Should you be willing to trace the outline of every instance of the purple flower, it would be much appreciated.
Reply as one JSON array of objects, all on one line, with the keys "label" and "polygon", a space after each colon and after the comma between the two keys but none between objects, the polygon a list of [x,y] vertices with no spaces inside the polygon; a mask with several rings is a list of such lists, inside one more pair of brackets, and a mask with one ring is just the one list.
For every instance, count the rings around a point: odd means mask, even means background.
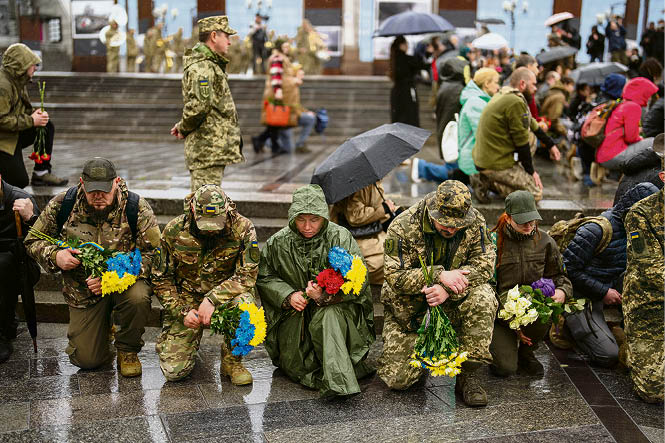
[{"label": "purple flower", "polygon": [[540,289],[544,297],[552,297],[555,292],[555,287],[554,283],[551,279],[541,278],[530,285],[535,290]]}]

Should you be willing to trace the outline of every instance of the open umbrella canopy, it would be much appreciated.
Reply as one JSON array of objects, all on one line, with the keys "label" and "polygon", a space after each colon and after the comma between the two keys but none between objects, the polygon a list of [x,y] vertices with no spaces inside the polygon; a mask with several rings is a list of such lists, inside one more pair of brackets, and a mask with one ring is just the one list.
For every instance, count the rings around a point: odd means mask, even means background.
[{"label": "open umbrella canopy", "polygon": [[547,51],[542,52],[536,55],[537,61],[541,64],[549,63],[550,62],[563,59],[575,55],[578,51],[578,49],[570,46],[557,46]]},{"label": "open umbrella canopy", "polygon": [[548,18],[544,23],[545,26],[551,26],[561,22],[575,17],[574,16],[573,14],[569,12],[562,12],[553,15]]},{"label": "open umbrella canopy", "polygon": [[570,73],[570,77],[578,84],[588,84],[592,86],[601,85],[607,75],[614,73],[623,73],[628,71],[628,68],[623,64],[615,62],[595,62],[574,70]]},{"label": "open umbrella canopy", "polygon": [[401,123],[394,123],[383,125],[347,140],[316,168],[312,177],[311,183],[320,185],[324,192],[328,204],[332,204],[381,179],[403,161],[420,151],[425,142],[431,133],[424,129]]},{"label": "open umbrella canopy", "polygon": [[495,18],[485,18],[481,19],[476,19],[475,22],[479,24],[505,24],[505,21],[501,19]]},{"label": "open umbrella canopy", "polygon": [[490,32],[483,35],[473,40],[471,44],[475,48],[486,50],[495,50],[500,49],[505,47],[509,47],[509,43],[504,37],[499,34]]},{"label": "open umbrella canopy", "polygon": [[385,20],[381,27],[374,32],[374,37],[385,37],[403,35],[411,35],[433,33],[443,32],[453,30],[454,26],[441,16],[435,14],[411,11],[407,11],[402,13],[394,15]]}]

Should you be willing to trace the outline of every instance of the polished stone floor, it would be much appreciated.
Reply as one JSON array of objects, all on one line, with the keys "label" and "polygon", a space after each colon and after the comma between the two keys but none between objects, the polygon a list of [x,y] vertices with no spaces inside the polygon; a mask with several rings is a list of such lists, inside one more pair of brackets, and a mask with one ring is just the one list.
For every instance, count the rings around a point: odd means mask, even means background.
[{"label": "polished stone floor", "polygon": [[[617,370],[593,370],[574,352],[552,352],[544,345],[536,354],[546,368],[543,379],[519,375],[504,379],[497,378],[484,371],[483,378],[489,397],[488,408],[469,409],[455,396],[453,379],[427,377],[406,392],[390,391],[376,375],[361,382],[362,393],[347,399],[322,400],[317,393],[292,382],[273,366],[262,347],[253,352],[245,362],[255,380],[252,386],[236,387],[219,374],[219,344],[216,337],[205,336],[196,367],[190,378],[178,383],[166,382],[160,371],[154,345],[158,328],[149,328],[144,336],[146,344],[140,355],[143,366],[142,378],[125,379],[115,371],[115,365],[92,371],[79,370],[70,364],[64,351],[66,344],[66,324],[39,324],[39,352],[34,355],[28,333],[22,326],[12,359],[0,366],[0,442],[70,441],[75,442],[221,441],[314,442],[360,441],[375,442],[457,441],[462,440],[497,442],[663,442],[663,406],[643,404],[632,392],[627,375]],[[381,349],[380,338],[372,348],[369,360],[373,366]]]}]

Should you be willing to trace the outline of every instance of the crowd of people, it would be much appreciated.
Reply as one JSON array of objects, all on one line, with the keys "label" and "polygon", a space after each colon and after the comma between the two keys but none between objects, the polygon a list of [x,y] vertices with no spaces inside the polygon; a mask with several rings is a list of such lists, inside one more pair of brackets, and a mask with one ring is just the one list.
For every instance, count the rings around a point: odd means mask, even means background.
[{"label": "crowd of people", "polygon": [[[224,72],[232,29],[225,15],[198,20],[199,42],[186,57],[183,84],[184,107],[181,119],[170,132],[185,141],[185,159],[191,175],[191,194],[184,199],[183,213],[169,222],[161,233],[149,202],[131,191],[110,160],[96,157],[85,162],[77,185],[55,196],[41,212],[29,195],[7,181],[2,169],[0,219],[0,274],[16,275],[16,232],[32,228],[24,243],[28,255],[48,273],[60,273],[70,314],[67,353],[73,366],[90,369],[106,365],[115,357],[108,343],[113,324],[120,326],[113,335],[118,371],[126,378],[142,374],[140,353],[153,293],[163,306],[162,330],[155,348],[163,375],[171,383],[188,377],[195,367],[203,330],[209,326],[215,309],[227,303],[260,302],[267,315],[266,348],[271,359],[293,381],[319,391],[323,397],[352,395],[361,391],[358,380],[376,373],[390,389],[403,390],[413,386],[426,372],[410,359],[427,307],[441,306],[456,330],[460,348],[467,355],[454,386],[465,404],[480,408],[489,402],[478,371],[486,364],[497,378],[520,372],[537,378],[545,371],[533,352],[548,333],[553,345],[567,349],[575,345],[594,363],[612,368],[619,362],[629,369],[636,393],[647,402],[663,402],[663,288],[664,284],[663,209],[665,170],[663,132],[627,160],[649,159],[649,180],[636,173],[624,175],[613,207],[596,217],[563,222],[556,237],[540,230],[537,204],[544,190],[531,158],[540,144],[551,161],[560,161],[568,96],[575,87],[590,102],[590,91],[555,75],[541,102],[549,117],[535,118],[538,65],[531,55],[519,55],[503,88],[497,69],[473,69],[463,55],[446,60],[440,73],[440,91],[459,90],[460,99],[451,99],[436,114],[461,112],[459,166],[449,171],[468,181],[479,202],[500,194],[505,209],[492,230],[472,201],[471,191],[464,181],[446,177],[436,190],[406,209],[386,198],[380,181],[358,190],[329,208],[322,187],[308,184],[294,191],[286,226],[269,238],[260,251],[253,222],[241,215],[221,186],[225,166],[244,161],[237,114]],[[553,280],[553,300],[560,302],[573,298],[591,300],[584,312],[564,314],[560,323],[513,329],[496,315],[513,285],[528,285],[542,278]],[[81,251],[56,245],[43,236],[93,242],[106,249],[123,252],[140,249],[141,263],[136,282],[127,289],[102,297],[102,281],[83,270]],[[638,123],[634,116],[655,91],[662,69],[626,82],[612,76],[605,80],[603,93],[621,96],[607,121],[606,132]],[[369,273],[357,295],[325,292],[314,277],[327,266],[329,250],[337,246],[362,259]],[[434,65],[405,54],[405,42],[396,38],[393,76],[395,101],[418,101],[412,92],[414,71]],[[286,40],[272,53],[265,95],[285,101],[289,72],[293,72]],[[0,301],[0,362],[9,359],[17,327],[13,316],[19,287],[8,287]],[[375,369],[366,362],[375,334],[371,284],[380,285],[384,309],[383,348]],[[221,374],[237,385],[252,384],[252,376],[228,341],[221,346]],[[9,116],[0,122],[13,148],[20,151],[20,123],[33,119],[30,109],[21,108],[19,117]],[[596,154],[602,155],[605,141],[615,156],[630,148],[639,135],[621,129],[621,141],[607,133]],[[604,305],[621,304],[625,324],[608,327],[602,315]],[[431,256],[433,282],[426,281],[420,259]],[[280,148],[280,135],[269,128],[265,137]],[[37,59],[27,57],[21,76],[33,70]],[[608,166],[604,156],[593,161]],[[36,283],[39,271],[28,276]]]}]

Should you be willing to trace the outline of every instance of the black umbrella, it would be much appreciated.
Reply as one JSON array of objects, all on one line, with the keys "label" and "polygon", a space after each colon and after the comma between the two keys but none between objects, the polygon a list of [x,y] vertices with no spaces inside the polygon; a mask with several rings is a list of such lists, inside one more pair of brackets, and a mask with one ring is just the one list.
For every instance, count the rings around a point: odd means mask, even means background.
[{"label": "black umbrella", "polygon": [[606,76],[613,73],[623,73],[628,71],[628,68],[623,64],[615,62],[595,62],[574,70],[570,73],[570,77],[578,84],[588,84],[592,86],[600,85],[603,83]]},{"label": "black umbrella", "polygon": [[374,37],[385,37],[403,35],[411,35],[433,33],[443,32],[453,30],[454,26],[441,16],[435,14],[409,11],[394,15],[385,20],[379,29],[375,31]]},{"label": "black umbrella", "polygon": [[33,342],[34,352],[37,353],[37,344],[36,340],[37,334],[36,306],[35,302],[34,289],[30,277],[30,266],[24,244],[24,237],[22,234],[22,224],[20,214],[15,210],[15,220],[18,237],[15,248],[15,254],[18,264],[21,293],[22,302],[26,323]]},{"label": "black umbrella", "polygon": [[332,204],[381,179],[403,161],[420,151],[426,140],[431,135],[429,131],[403,123],[395,123],[383,125],[347,140],[315,169],[311,183],[320,185],[324,192],[328,203]]},{"label": "black umbrella", "polygon": [[539,53],[536,57],[537,61],[541,64],[545,64],[554,61],[566,58],[576,54],[578,51],[578,49],[570,46],[557,46],[547,51]]}]

